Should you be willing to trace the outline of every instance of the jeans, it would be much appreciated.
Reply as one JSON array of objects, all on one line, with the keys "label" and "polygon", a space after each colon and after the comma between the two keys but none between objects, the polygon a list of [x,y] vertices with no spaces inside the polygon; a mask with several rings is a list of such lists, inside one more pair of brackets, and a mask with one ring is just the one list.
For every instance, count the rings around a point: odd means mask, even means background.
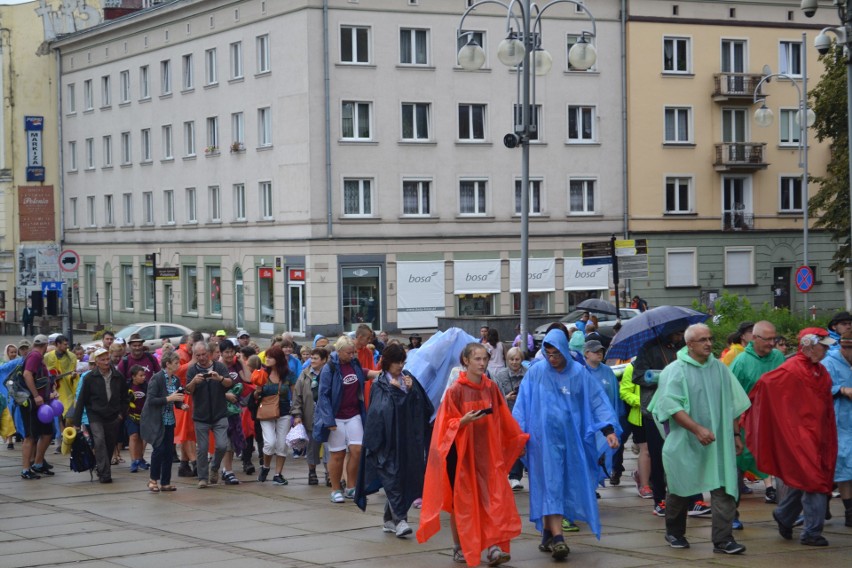
[{"label": "jeans", "polygon": [[800,538],[821,536],[824,524],[828,499],[826,494],[812,493],[786,486],[780,478],[776,478],[778,486],[779,503],[775,511],[778,522],[785,527],[791,527],[800,513],[804,510],[804,523]]},{"label": "jeans", "polygon": [[[211,424],[199,422],[195,422],[196,443],[197,447],[197,454],[196,458],[198,479],[208,480],[210,470],[217,472],[226,451],[228,444],[227,432],[228,426],[228,420],[226,416]],[[208,463],[209,430],[214,432],[214,441],[215,445],[214,456],[212,463]]]},{"label": "jeans", "polygon": [[516,480],[521,481],[523,476],[524,468],[522,461],[519,458],[513,465],[509,472],[508,478]]},{"label": "jeans", "polygon": [[[712,506],[712,538],[714,545],[720,545],[732,540],[732,524],[736,511],[736,500],[726,492],[724,487],[711,490]],[[666,532],[676,537],[683,537],[685,533],[688,512],[694,502],[694,496],[684,497],[669,493],[666,500]]]},{"label": "jeans", "polygon": [[150,475],[150,479],[154,481],[159,481],[161,485],[170,485],[171,476],[174,451],[174,435],[175,425],[166,425],[164,428],[164,436],[159,446],[154,446],[151,457]]},{"label": "jeans", "polygon": [[94,443],[94,451],[96,462],[96,469],[99,479],[111,479],[111,460],[117,441],[119,433],[119,428],[123,420],[117,417],[116,419],[110,422],[106,422],[90,421],[89,427]]}]

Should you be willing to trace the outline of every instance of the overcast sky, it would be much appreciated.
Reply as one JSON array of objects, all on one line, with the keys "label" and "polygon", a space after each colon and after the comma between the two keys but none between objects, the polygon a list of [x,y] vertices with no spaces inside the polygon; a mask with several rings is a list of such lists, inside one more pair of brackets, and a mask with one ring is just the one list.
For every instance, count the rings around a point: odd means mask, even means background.
[{"label": "overcast sky", "polygon": [[30,2],[35,2],[35,0],[0,0],[0,5],[20,4]]}]

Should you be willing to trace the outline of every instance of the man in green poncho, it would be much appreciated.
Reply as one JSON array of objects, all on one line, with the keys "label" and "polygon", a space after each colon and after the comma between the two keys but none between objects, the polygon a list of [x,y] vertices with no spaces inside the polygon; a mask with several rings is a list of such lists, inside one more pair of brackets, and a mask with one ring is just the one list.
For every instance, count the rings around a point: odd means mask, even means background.
[{"label": "man in green poncho", "polygon": [[[777,338],[775,325],[765,320],[755,323],[753,330],[753,339],[745,349],[744,353],[735,359],[729,368],[745,391],[749,393],[762,375],[779,367],[786,360],[780,350],[774,349]],[[771,484],[771,478],[758,470],[753,456],[748,448],[744,448],[742,453],[737,458],[738,469],[742,472],[750,472],[760,479],[764,479],[765,487],[765,503],[777,503],[777,494],[775,489]],[[740,522],[735,528],[743,528]]]},{"label": "man in green poncho", "polygon": [[728,368],[712,356],[712,333],[705,324],[695,324],[686,329],[685,336],[686,346],[678,352],[676,361],[665,368],[660,376],[658,389],[648,407],[659,427],[668,431],[663,448],[663,461],[669,487],[666,502],[666,541],[674,548],[689,548],[685,535],[689,496],[709,490],[712,498],[712,539],[716,553],[739,554],[746,549],[732,538],[732,527],[739,487],[735,456],[742,450],[736,420],[750,405],[747,395]]}]

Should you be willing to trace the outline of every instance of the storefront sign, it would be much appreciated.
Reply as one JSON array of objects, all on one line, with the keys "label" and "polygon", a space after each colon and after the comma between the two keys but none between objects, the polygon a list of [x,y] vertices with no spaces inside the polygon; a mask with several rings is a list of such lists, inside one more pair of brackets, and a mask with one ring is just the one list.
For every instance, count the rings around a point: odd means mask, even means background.
[{"label": "storefront sign", "polygon": [[53,185],[47,186],[18,186],[18,193],[20,241],[54,241],[55,231],[54,208],[54,190]]},{"label": "storefront sign", "polygon": [[482,293],[499,293],[501,289],[500,282],[501,273],[499,259],[491,259],[487,260],[460,260],[454,261],[454,294]]},{"label": "storefront sign", "polygon": [[[530,258],[528,266],[528,292],[546,292],[555,291],[555,258]],[[510,259],[510,292],[521,292],[521,264],[520,259]]]},{"label": "storefront sign", "polygon": [[583,260],[579,258],[564,258],[564,290],[604,290],[609,289],[609,279],[610,265],[593,265],[589,266],[583,265]]},{"label": "storefront sign", "polygon": [[289,281],[305,281],[305,269],[289,269]]},{"label": "storefront sign", "polygon": [[180,276],[179,275],[179,267],[157,267],[155,270],[155,280],[178,280]]},{"label": "storefront sign", "polygon": [[445,269],[443,261],[431,261],[427,262],[397,262],[397,319],[398,327],[402,329],[423,328],[432,328],[437,327],[437,317],[445,315]]},{"label": "storefront sign", "polygon": [[274,279],[274,272],[273,268],[267,267],[258,267],[258,275],[260,279]]}]

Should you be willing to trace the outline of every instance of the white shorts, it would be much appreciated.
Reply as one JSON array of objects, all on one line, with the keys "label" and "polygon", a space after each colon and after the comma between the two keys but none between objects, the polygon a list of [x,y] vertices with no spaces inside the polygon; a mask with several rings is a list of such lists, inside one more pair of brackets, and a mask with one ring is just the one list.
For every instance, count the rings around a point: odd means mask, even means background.
[{"label": "white shorts", "polygon": [[351,445],[362,445],[363,437],[363,425],[359,414],[349,419],[335,419],[336,425],[336,430],[329,432],[328,442],[328,449],[331,453],[345,450]]}]

